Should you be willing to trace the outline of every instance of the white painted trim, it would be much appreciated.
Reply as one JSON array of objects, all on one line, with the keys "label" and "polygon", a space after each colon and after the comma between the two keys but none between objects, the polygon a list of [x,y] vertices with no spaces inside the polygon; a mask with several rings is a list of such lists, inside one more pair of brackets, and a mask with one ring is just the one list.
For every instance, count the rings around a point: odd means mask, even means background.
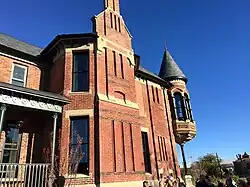
[{"label": "white painted trim", "polygon": [[71,52],[85,50],[94,50],[94,45],[92,44],[83,44],[82,46],[73,48],[66,48],[65,51],[67,52]]},{"label": "white painted trim", "polygon": [[135,77],[135,81],[137,81],[141,83],[142,84],[146,85],[146,80],[141,78]]},{"label": "white painted trim", "polygon": [[78,91],[80,92],[76,91],[74,91],[76,92],[72,91],[72,89],[67,92],[67,93],[71,95],[85,95],[92,94],[92,90],[90,88],[89,91]]},{"label": "white painted trim", "polygon": [[72,174],[65,177],[68,179],[72,179],[83,178],[90,178],[90,176],[83,174],[75,174],[77,175]]},{"label": "white painted trim", "polygon": [[31,99],[26,99],[13,96],[6,95],[4,94],[0,94],[0,103],[8,104],[18,106],[30,108],[42,110],[54,112],[61,113],[62,111],[62,106],[58,105],[56,105],[39,101],[38,101]]},{"label": "white painted trim", "polygon": [[94,110],[92,109],[82,109],[80,110],[66,110],[65,114],[65,118],[75,117],[80,116],[86,116],[93,117],[94,115]]},{"label": "white painted trim", "polygon": [[27,63],[31,65],[33,65],[38,67],[41,66],[33,62],[23,59],[10,55],[0,52],[0,56],[2,56],[10,58],[14,60],[16,60],[22,62]]},{"label": "white painted trim", "polygon": [[12,69],[11,73],[12,71],[10,78],[10,84],[12,84],[13,77],[14,69],[15,66],[20,67],[24,69],[25,69],[24,76],[24,81],[23,79],[24,83],[23,87],[26,87],[27,79],[27,75],[28,67],[23,65],[21,65],[15,62],[13,62],[12,65]]},{"label": "white painted trim", "polygon": [[149,133],[149,129],[145,127],[141,127],[141,131],[144,132],[145,132]]},{"label": "white painted trim", "polygon": [[131,108],[135,109],[139,109],[139,107],[137,103],[132,102],[128,100],[125,100],[125,103],[124,100],[116,98],[112,96],[107,97],[106,95],[98,93],[98,96],[99,100],[112,103],[120,105]]}]

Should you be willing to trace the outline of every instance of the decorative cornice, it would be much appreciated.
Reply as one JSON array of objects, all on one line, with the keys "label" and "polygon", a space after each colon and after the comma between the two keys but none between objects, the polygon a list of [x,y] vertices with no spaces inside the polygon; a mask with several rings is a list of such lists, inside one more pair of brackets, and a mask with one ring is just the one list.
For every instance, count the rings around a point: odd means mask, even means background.
[{"label": "decorative cornice", "polygon": [[66,52],[70,52],[84,50],[94,50],[94,46],[93,43],[88,43],[90,44],[83,44],[82,46],[76,47],[66,48],[65,52],[66,50]]},{"label": "decorative cornice", "polygon": [[58,104],[54,102],[46,101],[46,100],[35,97],[25,95],[25,98],[24,95],[19,95],[11,93],[11,94],[6,93],[2,92],[1,94],[0,92],[0,103],[3,103],[7,105],[21,106],[22,107],[31,108],[41,110],[54,112],[59,113],[63,112],[62,111],[62,105]]}]

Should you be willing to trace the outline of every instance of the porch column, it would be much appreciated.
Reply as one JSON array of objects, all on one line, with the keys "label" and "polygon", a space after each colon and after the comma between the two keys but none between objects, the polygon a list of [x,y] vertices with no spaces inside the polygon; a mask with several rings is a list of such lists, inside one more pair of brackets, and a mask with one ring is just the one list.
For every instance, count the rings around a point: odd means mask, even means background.
[{"label": "porch column", "polygon": [[51,158],[52,156],[51,161],[51,167],[54,171],[55,161],[55,153],[56,139],[57,122],[58,115],[56,112],[53,116],[53,142],[52,149],[52,153]]},{"label": "porch column", "polygon": [[1,104],[0,107],[0,114],[1,112],[0,121],[0,134],[1,134],[3,126],[4,117],[6,109],[6,105],[5,104]]}]

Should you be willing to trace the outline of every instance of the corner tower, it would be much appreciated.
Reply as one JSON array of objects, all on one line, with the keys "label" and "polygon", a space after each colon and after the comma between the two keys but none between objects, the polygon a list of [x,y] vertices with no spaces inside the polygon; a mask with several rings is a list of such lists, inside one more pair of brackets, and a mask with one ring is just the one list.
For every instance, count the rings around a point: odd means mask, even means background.
[{"label": "corner tower", "polygon": [[168,49],[165,49],[161,66],[159,76],[166,81],[170,82],[171,86],[168,93],[170,100],[172,118],[172,122],[176,143],[180,145],[181,147],[182,154],[185,171],[187,175],[187,169],[184,151],[184,144],[189,141],[193,139],[196,135],[196,125],[193,116],[190,100],[190,96],[186,86],[188,80],[169,52]]}]

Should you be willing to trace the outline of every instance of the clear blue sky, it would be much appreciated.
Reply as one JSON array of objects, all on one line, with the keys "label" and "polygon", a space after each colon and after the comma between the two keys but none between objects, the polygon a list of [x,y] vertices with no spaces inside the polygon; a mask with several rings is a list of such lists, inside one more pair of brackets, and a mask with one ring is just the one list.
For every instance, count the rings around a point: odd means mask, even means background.
[{"label": "clear blue sky", "polygon": [[[222,1],[214,0],[156,0],[152,1],[138,0],[121,0],[121,12],[133,37],[133,45],[136,52],[141,55],[142,63],[149,70],[158,73],[162,58],[165,42],[167,42],[170,51],[189,79],[188,88],[191,94],[194,117],[197,123],[197,137],[186,146],[186,155],[189,162],[204,154],[217,152],[224,159],[234,159],[235,154],[250,151],[249,140],[250,124],[248,106],[250,106],[249,90],[250,62],[250,1],[246,0],[237,1],[233,0]],[[43,47],[47,45],[58,33],[74,33],[91,32],[91,25],[90,18],[102,10],[102,0],[42,0],[25,1],[9,0],[1,2],[1,8],[0,31],[37,45]]]}]

